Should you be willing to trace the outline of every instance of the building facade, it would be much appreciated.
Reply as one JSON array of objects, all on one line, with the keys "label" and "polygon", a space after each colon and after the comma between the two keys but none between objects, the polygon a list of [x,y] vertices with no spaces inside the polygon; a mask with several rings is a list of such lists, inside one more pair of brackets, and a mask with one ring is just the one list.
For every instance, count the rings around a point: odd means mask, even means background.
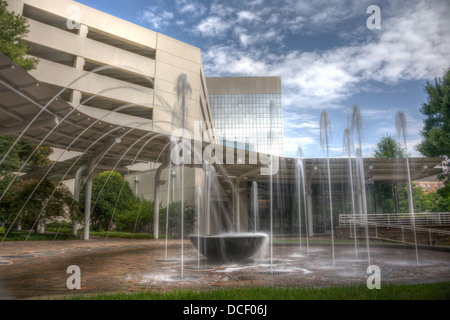
[{"label": "building facade", "polygon": [[283,156],[283,123],[281,99],[281,77],[208,77],[206,80],[214,123],[223,144],[232,147],[243,148],[247,150],[280,156]]},{"label": "building facade", "polygon": [[444,187],[445,187],[445,185],[443,181],[439,180],[437,176],[433,176],[425,178],[424,178],[413,182],[419,187],[423,188],[422,189],[425,193],[436,192],[440,189]]},{"label": "building facade", "polygon": [[[198,200],[195,195],[199,187],[202,192],[200,222],[220,214],[219,225],[225,226],[225,230],[272,230],[279,234],[307,233],[311,235],[331,232],[332,227],[330,216],[337,222],[340,214],[348,214],[354,205],[361,213],[364,202],[374,203],[375,209],[367,213],[376,212],[376,200],[373,193],[363,202],[363,190],[370,187],[368,182],[403,183],[408,175],[417,180],[437,173],[433,169],[442,159],[410,159],[410,172],[405,172],[406,165],[399,160],[381,159],[364,159],[362,184],[358,190],[349,190],[349,180],[352,167],[348,168],[347,159],[331,159],[331,170],[324,159],[304,159],[304,182],[300,185],[296,158],[283,158],[283,127],[280,77],[255,77],[205,78],[200,49],[70,0],[7,0],[9,9],[24,16],[31,28],[26,40],[32,48],[31,55],[39,59],[38,67],[26,75],[34,78],[30,86],[48,87],[64,100],[65,108],[73,111],[76,107],[85,120],[75,119],[72,123],[77,133],[67,133],[61,128],[52,135],[53,147],[57,144],[63,149],[72,144],[79,131],[90,128],[79,140],[78,152],[85,152],[87,145],[91,146],[97,136],[113,127],[139,128],[139,135],[125,140],[102,141],[105,153],[109,144],[117,148],[109,156],[106,170],[114,170],[118,159],[148,133],[162,140],[157,144],[137,144],[132,153],[136,157],[146,145],[149,156],[142,160],[158,164],[150,170],[128,174],[124,177],[139,196],[154,200],[154,236],[158,236],[158,206],[181,200],[193,204]],[[158,157],[170,150],[170,137],[175,130],[183,128],[189,130],[193,139],[200,123],[202,134],[200,140],[233,149],[232,157],[233,163],[210,165],[203,163],[185,167],[172,165],[168,157]],[[93,174],[89,171],[103,155],[100,148],[92,148],[75,172],[86,181],[86,190],[92,189]],[[269,163],[261,161],[265,154],[280,156],[279,169],[274,177],[261,174]],[[20,108],[35,109],[35,105],[27,102],[11,111],[0,102],[0,112],[21,121],[22,117],[15,115]],[[90,198],[86,196],[85,207],[85,225],[90,226]],[[212,177],[220,190],[210,197],[211,183]],[[50,131],[58,118],[46,119]],[[255,182],[258,195],[253,200],[250,195]],[[11,129],[17,137],[21,128],[14,130],[4,123],[3,129]],[[12,70],[10,65],[0,68],[5,74]],[[98,121],[94,130],[90,127],[93,120]],[[259,209],[252,210],[251,203],[257,203]],[[358,203],[352,204],[353,192]],[[7,94],[9,89],[3,88],[3,94]],[[207,148],[201,143],[201,151]],[[85,231],[86,240],[90,230]]]},{"label": "building facade", "polygon": [[[201,138],[213,142],[217,142],[211,114],[200,49],[190,45],[71,0],[7,0],[8,9],[26,18],[30,30],[25,39],[31,50],[30,55],[39,59],[37,68],[29,72],[34,78],[47,87],[81,113],[90,116],[89,120],[102,122],[129,128],[134,128],[169,138],[178,129],[188,130],[192,138],[196,127],[200,122],[206,136]],[[167,166],[167,158],[162,166],[162,157],[157,165],[150,160],[146,168],[156,168],[137,175],[129,175],[125,177],[135,189],[138,195],[153,199],[157,196],[165,202],[168,186],[165,179],[173,170]],[[203,186],[204,176],[201,168],[188,168],[184,186],[179,182],[176,192],[185,191],[185,202],[194,203],[195,186]],[[89,213],[85,205],[85,220],[89,222]],[[93,177],[89,174],[82,180],[91,181]],[[64,151],[49,145],[56,149],[56,153]],[[145,190],[144,185],[152,185]],[[179,201],[172,196],[171,200]]]},{"label": "building facade", "polygon": [[[112,123],[124,125],[135,123],[142,129],[170,135],[174,130],[183,127],[192,131],[195,122],[200,121],[204,124],[205,130],[212,129],[211,117],[200,49],[153,31],[115,17],[71,0],[7,0],[8,8],[26,18],[30,30],[25,40],[31,48],[30,55],[39,58],[38,68],[29,73],[57,93],[63,91],[60,96],[83,112]],[[177,95],[177,86],[181,83],[185,84],[186,94],[185,105],[181,105]]]}]

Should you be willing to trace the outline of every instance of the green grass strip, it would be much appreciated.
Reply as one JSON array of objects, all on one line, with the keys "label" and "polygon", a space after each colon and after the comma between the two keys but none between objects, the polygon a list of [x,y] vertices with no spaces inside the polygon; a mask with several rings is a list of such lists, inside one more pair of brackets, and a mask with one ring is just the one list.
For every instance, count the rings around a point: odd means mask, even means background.
[{"label": "green grass strip", "polygon": [[[11,231],[7,236],[4,241],[25,241],[29,233],[29,231]],[[49,233],[41,234],[31,233],[28,239],[28,241],[51,241],[55,239],[55,234]],[[70,234],[58,234],[57,240],[75,240],[79,239],[78,237]],[[0,233],[0,238],[4,238],[3,237],[5,233]]]},{"label": "green grass strip", "polygon": [[124,292],[111,294],[75,295],[66,299],[81,300],[450,300],[450,282],[440,282],[442,283],[424,284],[388,284],[382,285],[380,289],[369,290],[366,285],[324,287],[320,288],[305,287],[289,288],[257,287],[205,290],[200,291],[188,290],[178,290],[162,293],[151,291],[144,291],[133,293]]}]

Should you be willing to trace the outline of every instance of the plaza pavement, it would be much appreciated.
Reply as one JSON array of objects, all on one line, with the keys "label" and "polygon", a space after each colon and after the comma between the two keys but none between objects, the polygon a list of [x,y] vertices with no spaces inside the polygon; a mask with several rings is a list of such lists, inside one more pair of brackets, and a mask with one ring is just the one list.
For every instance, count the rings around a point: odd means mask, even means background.
[{"label": "plaza pavement", "polygon": [[[257,257],[239,264],[225,265],[213,264],[199,256],[189,240],[183,242],[183,265],[181,261],[181,240],[171,240],[167,241],[167,256],[165,240],[142,240],[94,238],[90,240],[66,241],[6,241],[0,243],[0,299],[6,300],[21,299],[59,299],[70,295],[151,290],[162,292],[178,289],[201,290],[205,289],[258,286],[291,287],[302,286],[315,287],[337,285],[366,284],[368,277],[365,247],[358,248],[358,258],[353,246],[335,246],[335,265],[333,265],[330,246],[312,246],[308,248],[289,245],[278,245],[273,248],[272,259],[267,255]],[[450,281],[450,252],[446,250],[419,249],[420,264],[416,264],[414,250],[394,248],[381,248],[374,246],[371,249],[371,264],[380,265],[382,283],[425,283],[443,281]],[[74,264],[80,268],[81,289],[70,290],[67,285],[67,280],[71,275],[66,269]]]}]

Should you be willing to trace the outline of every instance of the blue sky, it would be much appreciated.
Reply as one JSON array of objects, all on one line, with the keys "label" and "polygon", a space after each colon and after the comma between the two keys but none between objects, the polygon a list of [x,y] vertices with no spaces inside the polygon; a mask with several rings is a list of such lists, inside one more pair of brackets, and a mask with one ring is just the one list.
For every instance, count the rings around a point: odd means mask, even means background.
[{"label": "blue sky", "polygon": [[[198,47],[202,50],[203,59],[206,76],[250,76],[273,75],[282,76],[285,141],[285,156],[296,156],[298,146],[302,148],[304,157],[326,157],[320,146],[320,114],[324,109],[328,112],[331,124],[330,156],[339,157],[344,155],[342,144],[343,136],[353,104],[359,104],[363,119],[363,156],[371,156],[381,135],[388,134],[396,136],[395,117],[398,110],[406,114],[408,138],[408,152],[413,156],[422,156],[412,147],[422,140],[419,133],[423,126],[423,117],[418,110],[427,97],[423,88],[427,80],[442,77],[446,68],[450,67],[450,3],[445,0],[410,0],[384,1],[375,0],[305,1],[285,0],[213,1],[189,0],[79,0],[84,4]],[[371,15],[366,12],[370,4],[380,7],[381,29],[368,29],[366,22]]]}]

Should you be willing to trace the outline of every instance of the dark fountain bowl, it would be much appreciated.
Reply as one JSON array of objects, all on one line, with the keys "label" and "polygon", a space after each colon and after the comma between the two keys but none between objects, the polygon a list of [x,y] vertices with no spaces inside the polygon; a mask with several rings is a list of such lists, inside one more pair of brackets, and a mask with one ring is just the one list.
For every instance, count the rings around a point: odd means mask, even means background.
[{"label": "dark fountain bowl", "polygon": [[261,233],[224,233],[226,234],[208,235],[190,235],[189,237],[195,248],[204,256],[211,261],[222,262],[236,262],[243,261],[250,258],[252,256],[261,248],[268,238],[267,234]]}]

